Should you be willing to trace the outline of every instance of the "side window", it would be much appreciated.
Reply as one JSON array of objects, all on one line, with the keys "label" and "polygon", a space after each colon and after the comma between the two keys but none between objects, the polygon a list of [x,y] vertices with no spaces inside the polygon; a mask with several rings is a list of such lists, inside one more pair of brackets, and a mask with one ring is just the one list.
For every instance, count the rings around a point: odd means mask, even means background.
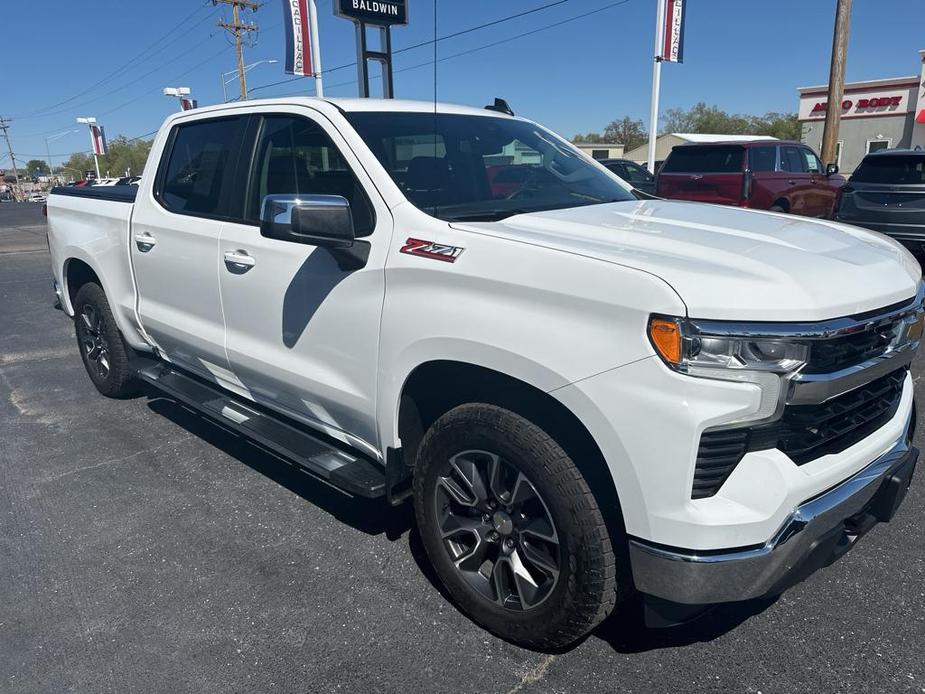
[{"label": "side window", "polygon": [[250,223],[257,224],[262,201],[266,195],[281,194],[337,195],[346,198],[350,205],[357,237],[372,234],[375,224],[372,206],[363,188],[327,134],[315,123],[305,118],[286,115],[264,117],[257,140],[246,217]]},{"label": "side window", "polygon": [[806,172],[806,160],[802,155],[799,148],[795,147],[781,147],[781,170],[795,173],[802,173]]},{"label": "side window", "polygon": [[749,165],[749,169],[753,172],[772,172],[775,170],[776,158],[776,146],[760,146],[758,147],[752,147],[748,149]]},{"label": "side window", "polygon": [[632,162],[624,162],[623,165],[626,176],[623,178],[629,182],[646,182],[654,180],[654,178],[648,171],[648,170]]},{"label": "side window", "polygon": [[824,169],[818,157],[809,149],[803,149],[802,152],[805,158],[806,166],[806,170],[811,173],[822,173]]},{"label": "side window", "polygon": [[240,118],[226,118],[217,120],[199,121],[177,126],[159,188],[158,198],[167,209],[173,212],[211,217],[226,216],[223,182],[229,177],[239,149],[244,121]]}]

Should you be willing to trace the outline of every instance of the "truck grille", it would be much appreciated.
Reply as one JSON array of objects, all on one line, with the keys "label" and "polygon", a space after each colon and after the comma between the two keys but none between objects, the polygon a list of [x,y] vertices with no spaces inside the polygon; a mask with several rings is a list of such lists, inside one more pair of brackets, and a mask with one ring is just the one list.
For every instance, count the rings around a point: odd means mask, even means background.
[{"label": "truck grille", "polygon": [[808,362],[802,371],[805,373],[828,373],[854,366],[884,353],[892,340],[900,320],[873,329],[828,340],[811,343]]},{"label": "truck grille", "polygon": [[789,456],[798,466],[822,456],[840,452],[860,441],[884,425],[896,414],[908,368],[904,367],[824,403],[809,405],[789,405],[785,407],[782,417],[773,423],[737,429],[707,431],[703,433],[698,450],[692,493],[694,499],[709,497],[717,492],[747,451],[777,448]]}]

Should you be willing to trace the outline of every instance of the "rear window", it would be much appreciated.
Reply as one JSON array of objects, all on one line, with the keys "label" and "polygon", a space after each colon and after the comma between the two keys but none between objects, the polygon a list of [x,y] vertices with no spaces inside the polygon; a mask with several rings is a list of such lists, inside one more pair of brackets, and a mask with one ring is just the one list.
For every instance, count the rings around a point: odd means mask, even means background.
[{"label": "rear window", "polygon": [[852,176],[852,181],[871,183],[920,185],[925,184],[925,155],[919,156],[885,156],[880,155],[866,157],[857,168]]},{"label": "rear window", "polygon": [[743,147],[729,146],[695,147],[686,146],[675,147],[662,167],[661,172],[666,173],[740,173],[743,168],[742,164],[744,152]]}]

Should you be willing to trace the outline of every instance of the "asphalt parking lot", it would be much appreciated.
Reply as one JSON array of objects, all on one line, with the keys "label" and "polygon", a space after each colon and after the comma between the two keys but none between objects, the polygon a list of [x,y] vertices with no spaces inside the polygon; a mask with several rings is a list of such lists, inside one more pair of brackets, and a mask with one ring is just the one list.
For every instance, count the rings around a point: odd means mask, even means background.
[{"label": "asphalt parking lot", "polygon": [[925,692],[925,474],[921,470],[895,522],[873,529],[850,554],[776,601],[721,608],[687,627],[666,631],[643,630],[636,614],[617,615],[574,649],[552,655],[521,650],[484,632],[457,611],[435,585],[413,527],[410,510],[352,500],[311,479],[294,467],[152,392],[127,401],[99,397],[84,373],[68,319],[54,308],[41,205],[0,203],[0,690],[14,692],[205,691],[418,692]]}]

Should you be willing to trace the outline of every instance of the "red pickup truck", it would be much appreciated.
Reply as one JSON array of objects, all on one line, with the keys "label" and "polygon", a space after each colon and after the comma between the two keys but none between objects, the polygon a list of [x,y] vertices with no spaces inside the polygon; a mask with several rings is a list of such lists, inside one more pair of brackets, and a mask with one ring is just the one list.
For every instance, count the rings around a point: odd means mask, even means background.
[{"label": "red pickup truck", "polygon": [[657,175],[657,195],[661,197],[729,205],[827,218],[832,216],[837,192],[846,182],[834,164],[824,165],[812,149],[799,142],[768,140],[679,145],[673,149]]}]

